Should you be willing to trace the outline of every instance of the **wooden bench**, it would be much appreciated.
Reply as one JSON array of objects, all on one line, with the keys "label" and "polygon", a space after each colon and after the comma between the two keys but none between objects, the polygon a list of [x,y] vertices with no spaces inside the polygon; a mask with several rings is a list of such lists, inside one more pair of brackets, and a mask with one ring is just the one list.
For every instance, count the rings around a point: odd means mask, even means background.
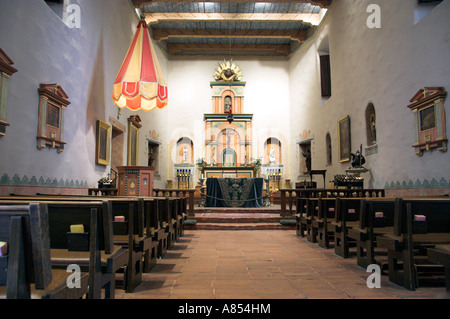
[{"label": "wooden bench", "polygon": [[304,201],[305,205],[304,204],[303,209],[299,210],[301,211],[300,215],[298,217],[299,229],[298,233],[299,233],[301,237],[307,237],[311,229],[312,216],[311,215],[311,203],[312,199],[308,198],[307,197]]},{"label": "wooden bench", "polygon": [[[127,290],[127,283],[134,280],[129,265],[133,254],[125,247],[114,242],[113,225],[113,204],[111,200],[102,200],[98,197],[96,202],[89,198],[71,196],[67,197],[63,196],[14,196],[12,197],[0,197],[0,203],[17,204],[25,202],[33,202],[46,203],[49,210],[49,224],[55,226],[50,228],[50,236],[55,239],[51,242],[52,252],[52,263],[64,266],[72,263],[76,263],[85,267],[89,267],[90,255],[83,251],[68,251],[67,246],[67,233],[70,225],[77,224],[82,224],[89,229],[89,222],[88,215],[90,212],[90,208],[96,208],[102,219],[101,227],[99,228],[101,239],[101,251],[100,268],[96,271],[101,274],[101,286],[105,291],[105,299],[111,299],[115,298],[116,279],[115,274],[122,271],[124,272],[124,277],[123,288]],[[94,298],[98,298],[100,289],[96,289]],[[128,241],[132,241],[132,235]],[[129,226],[133,226],[132,222]],[[131,279],[127,278],[131,275]]]},{"label": "wooden bench", "polygon": [[300,237],[304,237],[304,233],[302,225],[302,217],[306,215],[307,199],[308,198],[301,197],[297,197],[296,202],[296,235]]},{"label": "wooden bench", "polygon": [[446,291],[449,295],[450,293],[450,244],[445,244],[447,245],[437,245],[433,248],[431,248],[427,249],[427,255],[430,262],[437,264],[443,265],[445,269],[445,273]]},{"label": "wooden bench", "polygon": [[[396,201],[394,221],[394,230],[393,234],[386,234],[381,236],[377,236],[377,245],[386,248],[388,253],[389,280],[410,290],[416,290],[419,286],[419,279],[428,279],[433,276],[437,266],[431,262],[427,256],[427,250],[436,246],[450,244],[450,199],[439,198],[403,198]],[[424,216],[425,221],[419,221]]]},{"label": "wooden bench", "polygon": [[[394,219],[394,215],[396,198],[366,198],[361,200],[360,216],[359,225],[348,229],[348,237],[356,241],[357,253],[357,264],[361,267],[366,268],[371,264],[379,263],[381,267],[383,262],[377,262],[376,257],[375,250],[377,247],[377,236],[393,233]],[[383,251],[377,251],[377,255],[385,257],[388,254],[384,248]]]},{"label": "wooden bench", "polygon": [[330,225],[330,231],[333,231],[335,253],[340,256],[344,258],[348,258],[349,256],[350,247],[355,246],[355,241],[348,237],[348,230],[353,227],[358,226],[359,222],[360,208],[361,198],[336,198],[335,215],[335,220]]},{"label": "wooden bench", "polygon": [[162,213],[162,219],[163,227],[168,235],[167,240],[167,249],[172,249],[175,242],[175,229],[176,225],[175,225],[173,216],[174,212],[174,207],[176,200],[176,199],[172,197],[172,198],[167,197],[165,200],[165,208]]},{"label": "wooden bench", "polygon": [[335,214],[336,198],[320,198],[318,203],[319,209],[317,218],[314,221],[312,226],[316,228],[315,232],[317,233],[317,241],[319,246],[325,249],[330,249],[330,243],[334,241],[334,232],[330,231],[330,227],[331,223],[335,221]]},{"label": "wooden bench", "polygon": [[[92,284],[93,278],[86,272],[79,274],[79,277],[74,276],[73,287],[69,287],[67,283],[69,273],[64,269],[52,269],[50,249],[50,237],[47,210],[45,204],[31,203],[27,205],[0,205],[0,240],[8,243],[8,253],[4,256],[0,256],[0,286],[7,286],[0,289],[0,296],[10,299],[82,299],[89,293],[88,285]],[[95,208],[91,215],[91,221],[95,222],[97,214]],[[92,233],[91,240],[92,245],[97,244]]]},{"label": "wooden bench", "polygon": [[[127,292],[133,292],[142,281],[143,267],[143,261],[145,254],[149,254],[152,246],[152,238],[144,236],[144,208],[143,203],[136,198],[115,198],[110,200],[112,206],[113,240],[115,245],[119,245],[127,249],[129,257],[125,276],[124,277],[124,287]],[[116,217],[124,217],[126,221],[115,221]]]},{"label": "wooden bench", "polygon": [[319,202],[320,202],[319,198],[309,198],[307,202],[307,208],[308,212],[307,214],[306,235],[307,240],[312,243],[317,243],[317,237],[318,223],[317,219],[319,216]]}]

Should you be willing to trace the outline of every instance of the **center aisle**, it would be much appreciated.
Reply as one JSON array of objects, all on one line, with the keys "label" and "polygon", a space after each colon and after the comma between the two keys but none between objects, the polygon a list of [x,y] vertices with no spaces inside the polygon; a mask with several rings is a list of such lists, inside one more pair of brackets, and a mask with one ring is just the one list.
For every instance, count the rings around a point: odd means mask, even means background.
[{"label": "center aisle", "polygon": [[369,273],[364,269],[357,266],[353,258],[344,259],[334,254],[334,249],[325,250],[296,236],[294,231],[259,230],[243,231],[186,230],[185,233],[149,273],[144,274],[143,281],[132,294],[116,289],[116,299],[295,299],[299,298],[328,299],[370,299],[441,298],[444,288],[420,288],[416,291],[410,291],[389,282],[387,276],[381,276],[381,289],[369,289],[366,283]]}]

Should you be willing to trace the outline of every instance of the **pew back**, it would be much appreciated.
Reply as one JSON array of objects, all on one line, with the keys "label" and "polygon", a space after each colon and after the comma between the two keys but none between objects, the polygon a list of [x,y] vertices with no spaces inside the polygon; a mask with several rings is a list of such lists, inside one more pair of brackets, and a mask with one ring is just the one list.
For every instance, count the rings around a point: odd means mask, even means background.
[{"label": "pew back", "polygon": [[[419,233],[450,233],[450,198],[402,198],[397,201],[395,209],[394,231],[397,236],[408,233],[407,221],[413,223],[413,233],[417,233],[413,220],[415,215],[425,216],[425,222],[420,224],[424,225],[424,226]],[[410,221],[407,220],[407,207],[410,206]]]},{"label": "pew back", "polygon": [[394,225],[395,207],[397,198],[367,198],[361,200],[360,219],[360,228],[362,229],[372,227],[378,228],[379,227],[393,227]]},{"label": "pew back", "polygon": [[9,250],[6,256],[0,257],[0,285],[7,285],[7,298],[30,298],[30,284],[34,283],[37,289],[46,289],[50,284],[52,280],[49,240],[49,231],[45,205],[33,203],[28,205],[13,206],[5,205],[0,205],[0,241],[8,242]]}]

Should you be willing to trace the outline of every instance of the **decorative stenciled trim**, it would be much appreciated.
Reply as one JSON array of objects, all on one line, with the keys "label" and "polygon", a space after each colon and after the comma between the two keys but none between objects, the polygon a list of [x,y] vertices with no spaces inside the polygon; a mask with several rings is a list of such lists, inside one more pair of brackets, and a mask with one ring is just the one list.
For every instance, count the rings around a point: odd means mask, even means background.
[{"label": "decorative stenciled trim", "polygon": [[389,182],[387,181],[385,185],[385,189],[417,189],[440,188],[446,188],[450,187],[450,180],[446,180],[443,176],[439,181],[434,178],[432,178],[430,182],[427,178],[422,181],[421,182],[418,178],[415,182],[411,180],[399,182],[401,181],[398,181],[394,182],[394,181]]},{"label": "decorative stenciled trim", "polygon": [[30,178],[25,174],[22,179],[17,173],[11,178],[6,173],[1,176],[0,181],[0,185],[13,186],[29,186],[52,187],[80,188],[88,188],[88,184],[87,181],[69,180],[68,179],[64,180],[61,177],[58,181],[57,177],[53,179],[49,178],[44,179],[41,175],[38,180],[34,175]]}]

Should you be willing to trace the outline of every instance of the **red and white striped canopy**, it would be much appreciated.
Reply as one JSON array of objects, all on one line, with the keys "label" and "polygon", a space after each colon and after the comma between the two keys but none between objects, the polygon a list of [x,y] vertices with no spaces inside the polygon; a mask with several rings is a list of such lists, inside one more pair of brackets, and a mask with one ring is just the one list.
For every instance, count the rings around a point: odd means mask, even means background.
[{"label": "red and white striped canopy", "polygon": [[113,102],[120,108],[127,107],[134,111],[141,109],[147,111],[151,111],[156,107],[161,108],[165,107],[168,99],[167,86],[161,71],[147,27],[145,20],[141,20],[138,25],[134,38],[129,48],[113,87]]}]

